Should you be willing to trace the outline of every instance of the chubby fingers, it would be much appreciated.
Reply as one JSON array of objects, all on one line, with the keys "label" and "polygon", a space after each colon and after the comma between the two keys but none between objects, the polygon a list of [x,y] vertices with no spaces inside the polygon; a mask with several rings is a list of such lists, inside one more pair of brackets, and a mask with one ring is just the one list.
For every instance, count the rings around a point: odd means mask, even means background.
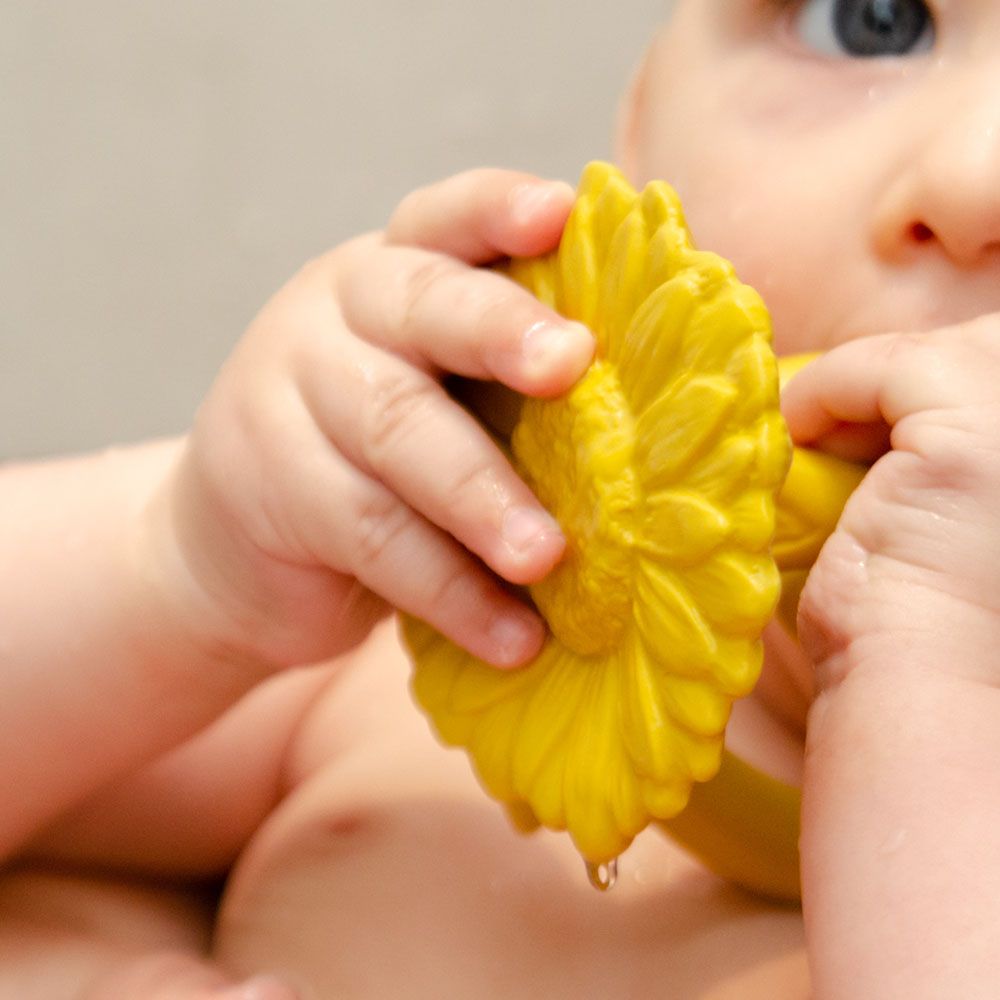
[{"label": "chubby fingers", "polygon": [[887,334],[857,339],[836,347],[804,367],[789,383],[782,394],[782,408],[794,439],[800,444],[824,444],[830,440],[845,440],[858,435],[858,425],[876,429],[879,425],[894,427],[906,418],[922,413],[991,403],[995,398],[996,373],[1000,367],[1000,316],[990,315],[955,327],[921,333]]},{"label": "chubby fingers", "polygon": [[473,269],[450,257],[408,247],[393,247],[370,241],[360,246],[347,264],[337,272],[336,289],[345,324],[360,337],[435,373],[449,372],[481,380],[496,380],[526,395],[549,397],[567,391],[583,373],[594,355],[595,339],[583,325],[566,320],[506,277],[490,271]]},{"label": "chubby fingers", "polygon": [[[323,434],[307,448],[327,455],[301,486],[300,509],[312,512],[302,519],[311,552],[324,563],[352,575],[394,605],[425,620],[476,655],[500,666],[519,665],[538,651],[545,631],[539,616],[506,590],[488,570],[513,583],[524,584],[543,577],[561,557],[565,542],[556,522],[548,515],[483,428],[427,374],[361,341],[344,337],[321,366],[302,374],[303,398],[310,412],[303,419],[301,435]],[[331,509],[325,498],[340,497],[337,509]]]},{"label": "chubby fingers", "polygon": [[494,169],[481,169],[462,173],[411,193],[399,205],[385,230],[388,243],[426,248],[475,265],[488,263],[507,256],[534,256],[548,251],[556,246],[573,203],[574,191],[566,182],[543,180],[528,174]]},{"label": "chubby fingers", "polygon": [[[367,237],[347,247],[328,276],[338,307],[334,332],[314,340],[296,377],[311,418],[334,450],[323,474],[330,480],[324,494],[344,496],[346,507],[334,525],[317,510],[311,521],[327,528],[312,537],[312,551],[327,564],[339,567],[397,606],[425,620],[471,652],[499,666],[520,664],[538,652],[545,633],[540,617],[510,593],[492,573],[513,584],[527,584],[542,578],[562,556],[565,538],[483,427],[443,389],[440,380],[447,372],[500,384],[526,395],[552,396],[568,390],[586,369],[594,353],[594,339],[584,327],[567,322],[508,279],[431,250],[395,245],[384,237]],[[449,192],[431,191],[420,197],[433,201]]]},{"label": "chubby fingers", "polygon": [[278,553],[302,554],[357,581],[395,606],[421,618],[476,655],[499,666],[521,664],[538,652],[546,632],[541,618],[509,589],[541,579],[563,555],[564,537],[485,429],[443,389],[442,378],[454,373],[535,396],[555,396],[569,389],[584,372],[594,353],[594,339],[581,325],[568,322],[503,276],[476,266],[505,256],[539,254],[555,247],[574,199],[570,187],[503,171],[475,171],[420,190],[403,201],[384,233],[362,238],[335,250],[307,268],[271,314],[281,322],[262,343],[280,342],[291,365],[297,400],[276,382],[270,403],[257,394],[250,419],[263,430],[250,437],[282,442],[283,453],[270,456],[269,465],[297,495],[292,530],[279,533]]}]

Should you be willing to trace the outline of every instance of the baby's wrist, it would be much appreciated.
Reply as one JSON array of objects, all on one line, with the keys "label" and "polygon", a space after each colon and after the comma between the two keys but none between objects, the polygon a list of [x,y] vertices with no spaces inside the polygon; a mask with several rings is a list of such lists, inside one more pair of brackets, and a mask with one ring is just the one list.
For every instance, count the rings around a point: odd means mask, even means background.
[{"label": "baby's wrist", "polygon": [[136,639],[140,658],[157,664],[166,672],[179,671],[205,684],[210,674],[220,675],[239,688],[247,688],[271,671],[242,641],[239,625],[224,605],[222,587],[213,588],[204,571],[204,563],[212,557],[208,547],[215,541],[206,527],[204,540],[198,541],[198,512],[192,512],[181,500],[186,442],[181,439],[164,446],[165,463],[154,488],[132,526],[128,557],[133,585],[135,621],[139,627]]},{"label": "baby's wrist", "polygon": [[[860,675],[889,678],[903,690],[915,677],[933,675],[994,685],[1000,683],[1000,669],[997,665],[995,652],[1000,646],[1000,614],[950,595],[906,601],[905,595],[895,594],[895,602],[887,598],[870,608],[867,615],[856,610],[853,623],[842,627],[833,616],[827,616],[822,623],[800,621],[800,638],[814,665],[817,690],[823,692],[842,686],[847,679]],[[886,606],[895,603],[896,609]]]}]

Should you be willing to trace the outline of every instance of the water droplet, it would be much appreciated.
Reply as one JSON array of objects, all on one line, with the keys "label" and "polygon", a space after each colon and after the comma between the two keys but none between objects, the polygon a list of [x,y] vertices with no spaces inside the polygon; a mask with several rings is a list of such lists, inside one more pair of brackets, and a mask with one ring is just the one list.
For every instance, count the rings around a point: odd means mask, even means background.
[{"label": "water droplet", "polygon": [[614,886],[617,879],[617,857],[605,862],[600,863],[586,862],[586,872],[591,885],[603,893],[609,890]]}]

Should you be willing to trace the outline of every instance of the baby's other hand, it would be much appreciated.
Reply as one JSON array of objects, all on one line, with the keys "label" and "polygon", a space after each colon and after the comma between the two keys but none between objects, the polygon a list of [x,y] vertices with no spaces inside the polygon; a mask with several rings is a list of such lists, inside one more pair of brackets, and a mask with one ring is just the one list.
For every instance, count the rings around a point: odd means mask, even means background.
[{"label": "baby's other hand", "polygon": [[993,998],[1000,966],[994,931],[1000,922],[1000,859],[995,840],[1000,808],[1000,524],[1000,316],[989,315],[944,330],[860,339],[836,348],[807,367],[787,387],[783,406],[796,440],[860,457],[867,441],[874,464],[849,502],[811,572],[800,603],[799,636],[816,669],[817,693],[808,720],[802,815],[802,883],[814,996],[823,997]]},{"label": "baby's other hand", "polygon": [[500,382],[522,394],[548,396],[565,392],[582,373],[592,357],[593,339],[582,326],[568,323],[507,279],[480,266],[504,257],[537,255],[555,247],[573,201],[571,187],[509,172],[479,169],[420,190],[403,199],[384,232],[358,238],[309,263],[265,306],[225,365],[199,413],[164,506],[175,572],[187,580],[198,610],[189,616],[202,641],[249,659],[279,665],[319,661],[355,644],[391,604],[424,619],[468,650],[498,665],[517,665],[535,655],[545,634],[540,618],[503,586],[539,580],[561,557],[565,539],[486,432],[442,387],[446,374]]},{"label": "baby's other hand", "polygon": [[[976,634],[1000,643],[1000,374],[1000,315],[990,315],[953,327],[922,333],[868,337],[839,346],[807,367],[788,385],[782,404],[795,441],[875,463],[847,505],[838,525],[813,569],[800,606],[800,638],[821,672],[820,683],[834,684],[861,661],[902,645],[920,660],[932,644],[967,642]],[[981,677],[982,662],[950,662],[949,669]]]}]

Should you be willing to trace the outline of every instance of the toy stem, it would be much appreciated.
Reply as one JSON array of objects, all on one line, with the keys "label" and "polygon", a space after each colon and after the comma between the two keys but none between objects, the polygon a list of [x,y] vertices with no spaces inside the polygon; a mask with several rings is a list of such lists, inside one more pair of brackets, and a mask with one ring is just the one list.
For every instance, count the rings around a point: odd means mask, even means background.
[{"label": "toy stem", "polygon": [[779,900],[791,902],[800,899],[799,850],[801,792],[798,788],[772,778],[726,750],[718,774],[712,780],[694,786],[689,803],[683,812],[672,819],[657,822],[670,836],[717,873],[757,893]]}]

